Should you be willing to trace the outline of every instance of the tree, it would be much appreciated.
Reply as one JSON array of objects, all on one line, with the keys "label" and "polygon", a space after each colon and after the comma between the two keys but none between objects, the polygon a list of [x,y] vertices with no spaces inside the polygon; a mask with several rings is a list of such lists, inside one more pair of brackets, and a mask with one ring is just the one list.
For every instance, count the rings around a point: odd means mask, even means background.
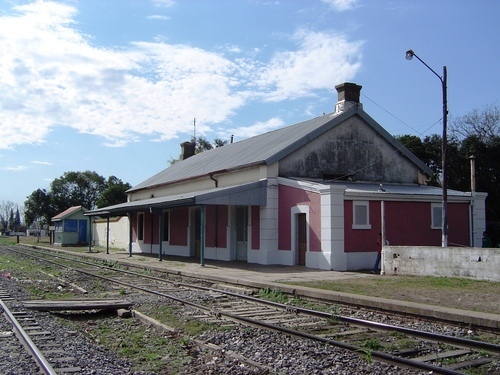
[{"label": "tree", "polygon": [[59,213],[58,208],[52,201],[52,195],[44,189],[38,189],[28,196],[24,204],[25,208],[25,221],[26,225],[31,226],[35,221],[39,222],[42,227],[46,227],[50,225],[52,216],[53,217]]},{"label": "tree", "polygon": [[490,227],[496,227],[497,237],[500,237],[500,164],[498,161],[500,157],[500,109],[498,105],[489,104],[480,109],[475,109],[465,115],[451,121],[450,128],[450,135],[461,143],[461,157],[466,160],[473,156],[475,157],[476,171],[476,186],[478,191],[483,191],[488,193],[486,204],[486,217]]},{"label": "tree", "polygon": [[[193,135],[190,142],[195,144],[195,154],[196,154],[216,148],[218,148],[226,145],[229,143],[227,140],[223,140],[219,138],[215,138],[213,144],[208,141],[204,136],[198,136],[196,139],[196,143]],[[169,164],[172,165],[179,161],[181,159],[176,159],[172,158],[169,160]]]},{"label": "tree", "polygon": [[[447,176],[448,188],[464,191],[471,191],[470,157],[475,156],[476,176],[476,190],[488,193],[486,204],[486,214],[488,230],[492,236],[500,240],[500,165],[498,161],[500,157],[500,114],[499,107],[495,105],[489,105],[480,110],[474,110],[469,113],[450,122],[450,135],[447,141]],[[416,136],[404,135],[395,137],[434,171],[434,175],[430,180],[429,185],[439,186],[442,171],[441,164],[441,136],[437,135],[428,136],[422,141]]]},{"label": "tree", "polygon": [[11,201],[3,201],[0,205],[0,230],[5,231],[11,230],[10,226],[11,220],[11,214],[13,214],[13,210],[16,205]]},{"label": "tree", "polygon": [[74,206],[78,206],[80,205],[87,209],[95,209],[97,206],[97,201],[100,195],[106,188],[106,180],[95,172],[86,171],[84,172],[65,172],[61,177],[54,180],[51,184],[51,188],[52,198],[60,208],[65,207],[64,209]]},{"label": "tree", "polygon": [[109,177],[107,181],[95,172],[86,171],[84,172],[66,172],[60,177],[54,180],[51,184],[50,191],[39,189],[35,191],[29,196],[25,202],[25,216],[26,224],[29,225],[36,221],[40,221],[44,225],[50,225],[51,219],[59,213],[73,206],[82,206],[88,209],[94,209],[101,206],[98,204],[109,205],[125,202],[127,197],[123,193],[131,187],[128,183],[124,183],[119,179],[114,176]]},{"label": "tree", "polygon": [[10,229],[15,232],[19,231],[19,229],[21,226],[21,221],[20,217],[19,208],[16,207],[16,209],[15,213],[13,207],[10,212],[9,221],[9,229]]},{"label": "tree", "polygon": [[482,142],[488,142],[500,136],[500,109],[498,105],[489,104],[479,110],[475,109],[465,115],[451,121],[450,122],[450,136],[460,139],[465,139],[471,136],[475,136]]},{"label": "tree", "polygon": [[131,188],[131,185],[128,183],[123,183],[121,180],[114,176],[109,176],[107,183],[107,187],[102,193],[97,201],[97,207],[100,208],[126,202],[127,197],[125,192]]},{"label": "tree", "polygon": [[[219,138],[215,138],[213,143],[211,143],[203,136],[197,136],[196,141],[195,154],[199,153],[224,146],[228,144],[228,140],[223,140]],[[192,144],[195,140],[193,136],[191,139]]]}]

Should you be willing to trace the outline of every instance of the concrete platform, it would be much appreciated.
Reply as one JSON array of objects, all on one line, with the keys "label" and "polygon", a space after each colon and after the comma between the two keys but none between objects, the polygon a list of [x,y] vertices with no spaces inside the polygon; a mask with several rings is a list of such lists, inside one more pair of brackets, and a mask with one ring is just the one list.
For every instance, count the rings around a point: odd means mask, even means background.
[{"label": "concrete platform", "polygon": [[[268,266],[238,262],[229,262],[205,260],[203,267],[199,264],[199,259],[191,258],[165,256],[161,262],[156,255],[133,254],[131,258],[127,252],[119,252],[111,251],[109,255],[104,252],[88,252],[83,254],[87,257],[91,257],[134,267],[146,268],[187,277],[199,277],[215,282],[262,288],[268,287],[277,288],[286,293],[292,293],[298,296],[319,298],[334,303],[345,303],[361,305],[378,309],[437,318],[469,325],[477,325],[491,328],[495,330],[500,330],[500,315],[466,310],[455,309],[444,306],[437,306],[339,292],[285,284],[290,282],[319,281],[323,280],[327,281],[358,278],[367,278],[380,277],[382,276],[359,272],[343,272],[315,270],[297,266]],[[58,251],[72,252],[62,249]]]}]

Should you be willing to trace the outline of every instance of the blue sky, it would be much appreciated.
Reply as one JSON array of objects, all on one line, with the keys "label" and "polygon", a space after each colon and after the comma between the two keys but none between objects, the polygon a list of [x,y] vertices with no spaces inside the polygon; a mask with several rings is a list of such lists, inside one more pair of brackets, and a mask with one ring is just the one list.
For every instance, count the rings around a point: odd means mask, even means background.
[{"label": "blue sky", "polygon": [[365,111],[393,135],[411,134],[415,135],[442,134],[442,93],[440,81],[417,60],[405,61],[405,50],[412,49],[441,76],[445,64],[448,70],[449,121],[489,104],[498,104],[500,81],[499,22],[500,2],[495,0],[189,0],[118,0],[16,1],[0,0],[0,202],[10,201],[22,206],[27,196],[37,189],[49,189],[51,181],[68,171],[94,171],[106,178],[113,175],[134,186],[167,167],[170,159],[179,157],[181,143],[193,136],[193,119],[196,118],[196,132],[211,140],[217,138],[239,140],[333,111],[337,96],[335,85],[348,81],[362,85],[361,98]]}]

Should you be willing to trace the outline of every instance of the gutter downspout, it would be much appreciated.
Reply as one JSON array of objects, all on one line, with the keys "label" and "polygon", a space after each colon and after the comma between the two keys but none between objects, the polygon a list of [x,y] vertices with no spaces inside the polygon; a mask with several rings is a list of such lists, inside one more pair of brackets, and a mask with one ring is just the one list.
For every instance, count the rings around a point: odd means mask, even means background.
[{"label": "gutter downspout", "polygon": [[213,173],[209,175],[210,179],[215,182],[215,186],[217,189],[218,185],[218,181],[214,176],[213,178],[214,174]]}]

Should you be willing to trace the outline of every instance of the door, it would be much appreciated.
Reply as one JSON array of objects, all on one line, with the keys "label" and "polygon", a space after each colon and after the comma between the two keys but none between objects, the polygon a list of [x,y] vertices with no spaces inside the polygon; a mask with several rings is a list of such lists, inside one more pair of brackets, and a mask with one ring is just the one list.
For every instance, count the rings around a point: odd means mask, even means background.
[{"label": "door", "polygon": [[247,249],[248,241],[247,237],[248,225],[248,206],[237,206],[236,209],[236,259],[242,261],[247,261]]},{"label": "door", "polygon": [[79,220],[78,235],[78,242],[81,243],[87,243],[87,220]]},{"label": "door", "polygon": [[200,257],[201,225],[201,209],[197,206],[194,211],[194,256],[196,257]]},{"label": "door", "polygon": [[307,238],[307,228],[306,213],[301,213],[296,215],[296,227],[297,225],[296,231],[297,235],[296,237],[297,241],[296,248],[298,251],[298,260],[297,264],[303,266],[307,265],[306,264]]}]

